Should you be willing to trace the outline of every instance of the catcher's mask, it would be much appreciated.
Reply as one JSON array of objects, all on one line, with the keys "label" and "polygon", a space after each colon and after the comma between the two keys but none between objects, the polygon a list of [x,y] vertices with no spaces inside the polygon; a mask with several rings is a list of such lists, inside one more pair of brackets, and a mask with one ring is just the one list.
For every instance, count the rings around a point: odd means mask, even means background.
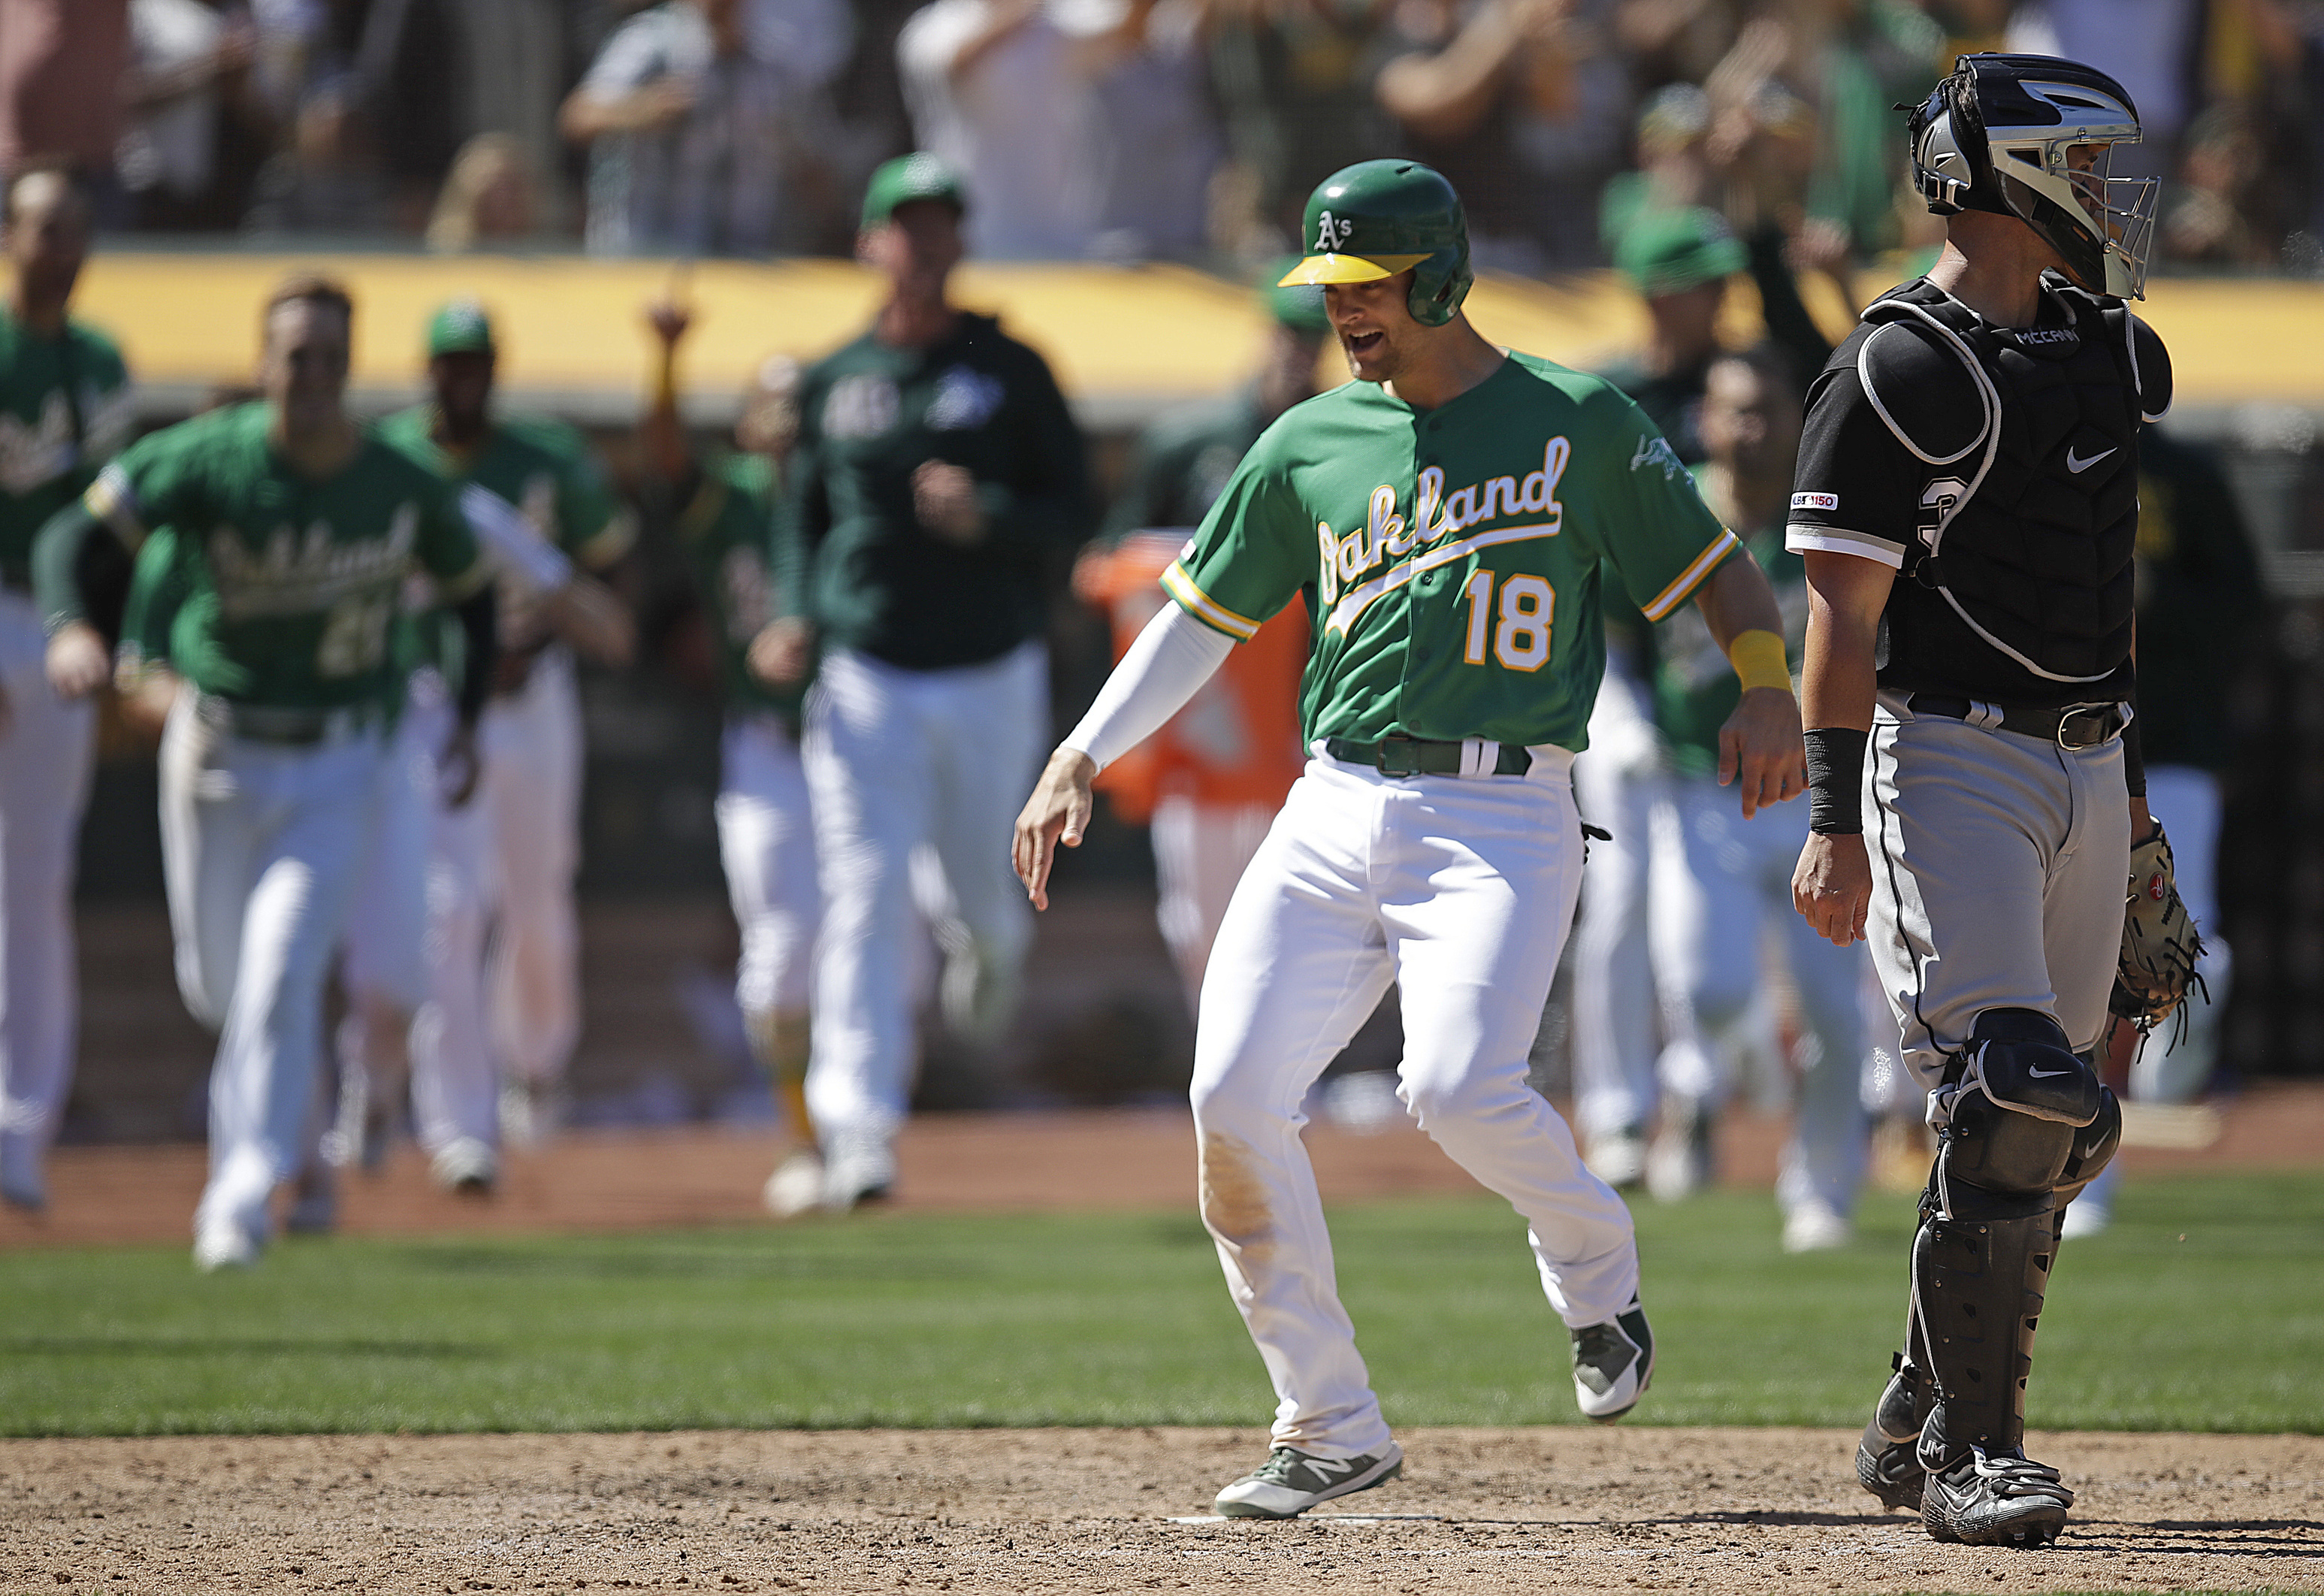
[{"label": "catcher's mask", "polygon": [[1958,57],[1955,69],[1912,114],[1908,127],[1914,183],[1935,215],[1974,209],[2021,218],[2058,252],[2070,278],[2086,290],[2130,300],[2142,298],[2160,184],[2153,178],[2116,178],[2109,173],[2114,146],[2143,138],[2135,104],[2118,82],[2093,68],[2055,57],[1984,52]]}]

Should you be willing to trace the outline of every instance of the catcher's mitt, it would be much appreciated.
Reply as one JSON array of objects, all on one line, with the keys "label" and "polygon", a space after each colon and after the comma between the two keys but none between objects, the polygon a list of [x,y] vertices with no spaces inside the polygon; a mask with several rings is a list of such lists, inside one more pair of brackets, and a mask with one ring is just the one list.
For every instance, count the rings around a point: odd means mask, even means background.
[{"label": "catcher's mitt", "polygon": [[2196,964],[2205,946],[2175,887],[2172,854],[2166,837],[2159,831],[2153,838],[2133,848],[2116,981],[2109,1004],[2112,1012],[2133,1022],[2144,1035],[2178,1009],[2191,984],[2202,990]]}]

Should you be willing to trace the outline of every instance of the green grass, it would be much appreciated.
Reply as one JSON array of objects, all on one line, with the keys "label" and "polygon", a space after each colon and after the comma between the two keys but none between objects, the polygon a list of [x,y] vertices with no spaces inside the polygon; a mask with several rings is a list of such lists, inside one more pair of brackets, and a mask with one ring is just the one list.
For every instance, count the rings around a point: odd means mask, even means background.
[{"label": "green grass", "polygon": [[[0,1257],[0,1432],[15,1435],[793,1426],[1264,1423],[1272,1399],[1192,1213],[1009,1217],[865,1216],[842,1223],[604,1237],[289,1242],[254,1273],[199,1278],[176,1248],[21,1252]],[[2252,1176],[2134,1182],[2123,1192],[2114,1229],[2060,1259],[2029,1416],[2043,1427],[2324,1431],[2324,1176]],[[1767,1197],[1721,1194],[1637,1210],[1661,1371],[1633,1423],[1856,1425],[1884,1377],[1901,1323],[1910,1203],[1869,1199],[1853,1249],[1797,1259],[1781,1255]],[[1352,1205],[1333,1215],[1342,1289],[1392,1421],[1402,1425],[1575,1423],[1563,1338],[1539,1296],[1515,1219],[1483,1196]]]}]

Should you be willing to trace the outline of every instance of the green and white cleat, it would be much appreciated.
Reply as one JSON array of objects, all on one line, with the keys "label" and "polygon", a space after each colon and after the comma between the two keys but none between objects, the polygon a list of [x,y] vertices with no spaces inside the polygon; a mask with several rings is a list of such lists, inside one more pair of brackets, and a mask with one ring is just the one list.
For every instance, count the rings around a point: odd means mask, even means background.
[{"label": "green and white cleat", "polygon": [[1400,1476],[1403,1460],[1400,1449],[1392,1440],[1381,1453],[1349,1458],[1325,1459],[1284,1445],[1276,1446],[1260,1468],[1225,1487],[1215,1498],[1216,1511],[1228,1518],[1285,1518],[1296,1517],[1319,1503],[1377,1486]]},{"label": "green and white cleat", "polygon": [[1569,1331],[1572,1344],[1573,1375],[1577,1403],[1584,1416],[1599,1423],[1613,1424],[1631,1409],[1650,1384],[1655,1364],[1654,1339],[1640,1304],[1637,1299],[1613,1320]]}]

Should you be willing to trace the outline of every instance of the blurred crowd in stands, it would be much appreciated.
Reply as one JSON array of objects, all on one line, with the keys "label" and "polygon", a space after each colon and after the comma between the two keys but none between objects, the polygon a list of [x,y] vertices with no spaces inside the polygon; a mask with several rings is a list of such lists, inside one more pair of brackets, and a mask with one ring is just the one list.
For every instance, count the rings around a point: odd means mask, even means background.
[{"label": "blurred crowd in stands", "polygon": [[1747,237],[1780,226],[1795,268],[1823,271],[1929,240],[1920,206],[1897,204],[1903,143],[1895,102],[1920,98],[1958,51],[2004,49],[2066,55],[2110,71],[2135,95],[2148,134],[2139,161],[2165,180],[2162,256],[2190,267],[2324,272],[2324,0],[0,0],[0,166],[67,158],[97,183],[108,230],[422,238],[432,250],[581,246],[600,254],[845,254],[865,176],[881,159],[916,146],[937,151],[967,175],[973,248],[989,258],[1251,261],[1281,251],[1312,183],[1352,160],[1405,152],[1438,165],[1467,198],[1481,264],[1531,275],[1601,263],[1642,202],[1713,205]]}]

